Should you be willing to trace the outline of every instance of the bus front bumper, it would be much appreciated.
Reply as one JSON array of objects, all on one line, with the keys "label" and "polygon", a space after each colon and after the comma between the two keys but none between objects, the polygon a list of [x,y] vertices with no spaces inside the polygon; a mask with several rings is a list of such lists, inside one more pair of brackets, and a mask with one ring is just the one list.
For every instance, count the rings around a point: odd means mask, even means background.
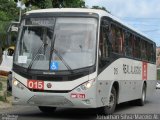
[{"label": "bus front bumper", "polygon": [[77,108],[96,108],[96,99],[95,86],[91,86],[93,87],[89,89],[84,92],[78,92],[75,90],[69,91],[71,92],[64,93],[60,92],[62,93],[55,92],[57,93],[51,92],[42,92],[44,91],[38,92],[34,92],[30,91],[27,87],[23,85],[19,85],[18,87],[13,85],[12,88],[13,101],[13,105],[17,105],[32,106],[47,106],[60,107]]}]

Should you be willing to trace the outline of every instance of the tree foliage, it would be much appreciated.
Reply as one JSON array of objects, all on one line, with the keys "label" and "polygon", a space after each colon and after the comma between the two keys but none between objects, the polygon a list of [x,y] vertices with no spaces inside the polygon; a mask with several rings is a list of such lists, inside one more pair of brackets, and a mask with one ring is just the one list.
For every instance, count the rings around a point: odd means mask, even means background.
[{"label": "tree foliage", "polygon": [[18,15],[19,13],[17,9],[16,10],[16,5],[13,1],[5,0],[0,0],[0,33],[2,33],[6,32],[6,28],[9,22],[16,19],[17,17],[18,19]]},{"label": "tree foliage", "polygon": [[[54,8],[58,8],[62,7],[67,8],[72,8],[85,7],[85,3],[84,0],[22,0],[22,1],[26,6],[27,7],[30,5],[34,6],[38,6],[37,7],[42,9],[47,8],[53,7]],[[16,2],[19,0],[13,0]]]},{"label": "tree foliage", "polygon": [[106,8],[102,6],[103,7],[97,6],[92,6],[92,9],[101,9],[106,11],[106,12],[110,13]]},{"label": "tree foliage", "polygon": [[52,2],[52,7],[57,8],[61,7],[68,8],[80,8],[85,7],[85,3],[84,0],[51,0]]},{"label": "tree foliage", "polygon": [[11,0],[0,0],[0,21],[8,21],[12,20],[18,16],[18,10],[17,10],[15,2]]},{"label": "tree foliage", "polygon": [[22,1],[25,5],[27,7],[31,6],[29,5],[35,6],[42,9],[49,7],[47,6],[49,1],[50,0],[22,0]]},{"label": "tree foliage", "polygon": [[12,0],[0,0],[0,37],[1,47],[5,48],[6,42],[6,34],[7,34],[6,32],[9,25],[11,21],[15,21],[16,19],[18,20],[19,11],[16,7],[16,3]]}]

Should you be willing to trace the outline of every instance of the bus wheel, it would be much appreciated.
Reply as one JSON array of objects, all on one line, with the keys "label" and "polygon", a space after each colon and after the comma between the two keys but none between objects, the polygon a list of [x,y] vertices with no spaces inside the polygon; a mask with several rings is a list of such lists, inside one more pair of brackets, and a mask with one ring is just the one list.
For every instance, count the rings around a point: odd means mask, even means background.
[{"label": "bus wheel", "polygon": [[141,98],[137,100],[137,105],[142,106],[144,106],[146,99],[146,85],[144,84],[143,86]]},{"label": "bus wheel", "polygon": [[106,106],[102,108],[103,110],[103,114],[108,115],[108,114],[112,114],[115,110],[117,102],[117,95],[116,91],[114,87],[112,87],[112,88],[109,100],[109,105]]},{"label": "bus wheel", "polygon": [[56,109],[56,107],[52,107],[44,106],[39,106],[40,111],[46,114],[50,114],[54,112]]}]

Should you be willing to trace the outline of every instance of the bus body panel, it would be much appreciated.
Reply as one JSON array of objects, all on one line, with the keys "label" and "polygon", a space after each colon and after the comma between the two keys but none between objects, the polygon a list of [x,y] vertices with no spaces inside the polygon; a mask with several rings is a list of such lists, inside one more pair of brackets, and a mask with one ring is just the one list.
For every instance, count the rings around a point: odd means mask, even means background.
[{"label": "bus body panel", "polygon": [[[144,71],[142,67],[143,63],[144,62],[129,59],[127,58],[121,58],[115,61],[102,72],[100,73],[98,77],[98,81],[103,84],[109,84],[105,86],[110,88],[108,88],[108,90],[109,93],[106,93],[106,96],[109,96],[112,86],[114,82],[118,82],[119,86],[118,95],[118,99],[117,103],[120,103],[140,98],[142,93],[142,90],[144,82],[146,82],[147,88],[147,96],[151,95],[154,92],[156,83],[156,65],[148,63],[147,64],[147,80],[143,80],[143,73]],[[103,91],[103,88],[100,87],[101,91]],[[104,91],[106,91],[105,88]],[[108,82],[111,81],[113,82]],[[152,71],[154,72],[151,72]]]},{"label": "bus body panel", "polygon": [[112,84],[113,86],[114,81],[110,80],[97,80],[96,95],[97,107],[101,107],[106,106],[109,104],[109,98],[112,86],[111,88]]}]

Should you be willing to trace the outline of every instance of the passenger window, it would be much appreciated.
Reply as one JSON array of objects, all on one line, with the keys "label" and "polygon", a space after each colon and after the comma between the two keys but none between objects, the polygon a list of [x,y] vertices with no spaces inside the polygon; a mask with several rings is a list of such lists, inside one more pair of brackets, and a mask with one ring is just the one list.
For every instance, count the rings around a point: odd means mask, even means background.
[{"label": "passenger window", "polygon": [[111,26],[111,30],[110,33],[112,37],[111,37],[110,41],[112,45],[112,48],[113,52],[120,54],[123,54],[123,50],[124,36],[122,29],[121,29],[118,27],[112,24]]},{"label": "passenger window", "polygon": [[156,63],[156,45],[154,43],[153,48],[153,56],[152,59],[153,57],[153,62]]},{"label": "passenger window", "polygon": [[141,49],[142,47],[141,52],[141,56],[142,54],[141,58],[142,56],[142,60],[147,60],[147,42],[143,40],[142,39]]},{"label": "passenger window", "polygon": [[132,40],[132,36],[129,32],[125,32],[125,49],[126,47],[125,54],[127,56],[132,57],[133,56],[132,52],[133,54],[133,49]]},{"label": "passenger window", "polygon": [[147,57],[149,62],[152,62],[152,44],[148,43],[147,46]]},{"label": "passenger window", "polygon": [[141,45],[140,41],[141,43],[140,38],[135,37],[134,42],[135,40],[134,44],[135,42],[134,46],[135,44],[134,49],[134,57],[140,59],[141,59],[141,48],[140,43]]}]

